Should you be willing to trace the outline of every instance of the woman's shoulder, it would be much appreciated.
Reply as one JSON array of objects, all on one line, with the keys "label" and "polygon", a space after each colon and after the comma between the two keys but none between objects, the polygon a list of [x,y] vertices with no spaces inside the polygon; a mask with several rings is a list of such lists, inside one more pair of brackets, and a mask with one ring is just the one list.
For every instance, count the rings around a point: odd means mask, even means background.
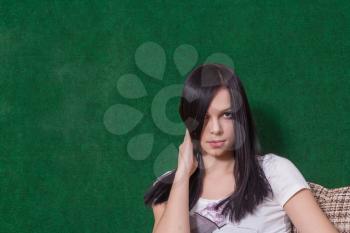
[{"label": "woman's shoulder", "polygon": [[262,156],[258,156],[258,159],[264,172],[267,177],[268,178],[274,176],[288,176],[294,174],[299,174],[300,172],[299,170],[292,161],[287,158],[277,154],[273,153],[268,153]]},{"label": "woman's shoulder", "polygon": [[289,167],[295,165],[289,159],[277,154],[273,153],[266,153],[268,154],[258,156],[258,160],[263,168],[273,168],[271,167],[280,168]]}]

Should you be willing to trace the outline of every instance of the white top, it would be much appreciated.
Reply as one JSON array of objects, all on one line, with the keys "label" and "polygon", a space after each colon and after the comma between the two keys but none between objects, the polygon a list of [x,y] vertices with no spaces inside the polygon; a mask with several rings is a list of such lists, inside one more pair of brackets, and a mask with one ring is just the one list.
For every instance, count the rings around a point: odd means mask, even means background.
[{"label": "white top", "polygon": [[[282,233],[291,232],[291,223],[283,208],[283,206],[291,196],[303,188],[311,189],[303,176],[291,161],[275,154],[269,153],[264,156],[258,157],[267,178],[271,186],[274,196],[266,198],[257,208],[253,214],[248,214],[237,224],[229,221],[229,217],[225,217],[220,214],[220,210],[216,211],[214,210],[213,205],[222,199],[211,200],[200,198],[190,212],[190,219],[191,233],[258,233]],[[220,207],[222,210],[223,206]]]}]

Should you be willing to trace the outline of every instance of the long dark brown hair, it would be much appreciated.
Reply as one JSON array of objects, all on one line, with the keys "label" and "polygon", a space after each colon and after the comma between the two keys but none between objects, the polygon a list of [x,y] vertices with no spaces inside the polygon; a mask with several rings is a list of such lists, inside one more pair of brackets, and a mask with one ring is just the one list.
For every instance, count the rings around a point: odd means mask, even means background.
[{"label": "long dark brown hair", "polygon": [[[189,182],[189,209],[190,211],[201,195],[202,189],[203,179],[205,172],[204,165],[200,148],[200,137],[208,108],[212,100],[219,88],[226,87],[230,94],[231,102],[232,118],[234,125],[235,142],[232,151],[232,155],[235,161],[233,174],[235,181],[235,190],[230,196],[217,203],[216,209],[223,205],[222,214],[231,218],[229,220],[238,222],[249,213],[253,213],[256,208],[272,191],[258,160],[258,156],[262,154],[255,127],[255,123],[252,117],[246,94],[243,86],[239,78],[235,73],[233,69],[221,64],[203,64],[196,68],[187,76],[180,101],[179,113],[183,122],[189,130],[193,145],[194,153],[197,157],[199,163],[197,169],[191,176]],[[162,203],[168,200],[169,195],[175,175],[176,169],[166,174],[159,177],[147,191],[144,196],[144,204],[150,207],[154,204]]]}]

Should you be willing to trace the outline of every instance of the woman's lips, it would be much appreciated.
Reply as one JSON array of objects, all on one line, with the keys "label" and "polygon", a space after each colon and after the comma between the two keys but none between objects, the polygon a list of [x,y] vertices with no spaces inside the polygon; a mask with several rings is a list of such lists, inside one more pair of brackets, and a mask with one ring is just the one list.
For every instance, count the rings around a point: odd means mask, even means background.
[{"label": "woman's lips", "polygon": [[224,144],[225,140],[218,140],[214,141],[208,141],[209,144],[214,148],[218,148],[222,146]]}]

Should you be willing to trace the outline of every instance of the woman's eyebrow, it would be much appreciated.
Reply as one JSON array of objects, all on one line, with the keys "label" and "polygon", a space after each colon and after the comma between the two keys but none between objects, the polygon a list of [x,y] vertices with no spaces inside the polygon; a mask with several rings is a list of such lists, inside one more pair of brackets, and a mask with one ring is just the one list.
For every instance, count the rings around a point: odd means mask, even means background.
[{"label": "woman's eyebrow", "polygon": [[229,108],[226,108],[220,111],[220,113],[224,112],[228,110],[231,110],[231,107],[227,107]]},{"label": "woman's eyebrow", "polygon": [[229,107],[223,110],[222,111],[232,110],[231,109],[231,107]]}]

